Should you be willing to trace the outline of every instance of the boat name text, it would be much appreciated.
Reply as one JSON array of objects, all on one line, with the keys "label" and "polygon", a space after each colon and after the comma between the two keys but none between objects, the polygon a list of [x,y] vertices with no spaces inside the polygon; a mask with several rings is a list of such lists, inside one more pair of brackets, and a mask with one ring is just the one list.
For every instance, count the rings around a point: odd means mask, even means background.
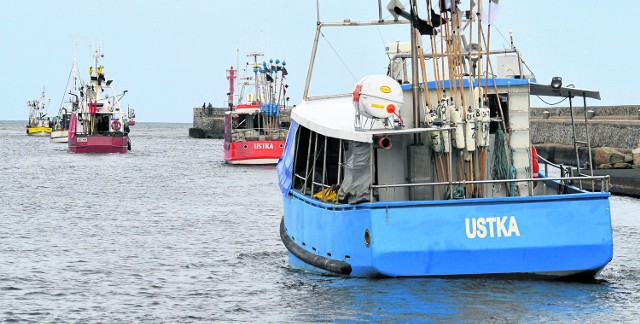
[{"label": "boat name text", "polygon": [[505,216],[501,217],[497,216],[495,217],[465,218],[466,236],[471,239],[476,238],[484,238],[488,237],[492,238],[497,237],[510,237],[514,234],[519,237],[520,233],[515,216]]},{"label": "boat name text", "polygon": [[254,143],[254,149],[272,149],[274,148],[272,143]]}]

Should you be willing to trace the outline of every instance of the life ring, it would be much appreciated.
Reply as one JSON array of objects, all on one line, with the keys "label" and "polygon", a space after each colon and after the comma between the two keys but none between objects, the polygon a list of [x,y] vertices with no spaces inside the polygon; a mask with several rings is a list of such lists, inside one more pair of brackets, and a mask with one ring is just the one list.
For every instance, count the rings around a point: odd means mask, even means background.
[{"label": "life ring", "polygon": [[121,127],[121,122],[118,120],[114,120],[112,123],[112,129],[115,131],[119,131]]}]

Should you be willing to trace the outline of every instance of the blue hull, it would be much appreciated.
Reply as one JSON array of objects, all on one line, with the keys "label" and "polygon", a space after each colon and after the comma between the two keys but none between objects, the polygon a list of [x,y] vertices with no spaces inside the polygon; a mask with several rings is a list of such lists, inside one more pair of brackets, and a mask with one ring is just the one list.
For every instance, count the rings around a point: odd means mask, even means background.
[{"label": "blue hull", "polygon": [[[345,274],[347,264],[349,275],[360,277],[515,275],[562,277],[586,275],[592,277],[612,259],[613,249],[609,199],[609,193],[589,193],[528,197],[492,198],[439,201],[389,202],[364,203],[355,205],[333,205],[310,199],[292,189],[289,196],[284,197],[284,216],[281,236],[289,251],[290,261],[295,264],[319,270]],[[334,261],[340,264],[327,268],[322,265]]]}]

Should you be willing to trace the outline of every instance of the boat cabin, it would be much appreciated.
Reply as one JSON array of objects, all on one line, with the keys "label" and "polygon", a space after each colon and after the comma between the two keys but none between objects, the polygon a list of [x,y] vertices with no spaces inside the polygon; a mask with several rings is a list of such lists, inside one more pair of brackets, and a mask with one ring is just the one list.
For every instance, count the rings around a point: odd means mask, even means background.
[{"label": "boat cabin", "polygon": [[[342,204],[383,201],[410,201],[545,195],[572,192],[569,184],[587,185],[591,188],[607,188],[606,179],[596,177],[584,182],[569,176],[570,168],[558,166],[558,174],[565,178],[557,186],[540,183],[536,154],[532,153],[529,122],[529,96],[536,95],[569,97],[586,97],[599,98],[598,92],[571,88],[557,88],[536,84],[531,80],[516,78],[502,78],[488,81],[487,111],[456,111],[455,106],[444,104],[427,115],[434,119],[429,124],[423,119],[416,121],[411,106],[411,84],[402,85],[402,107],[390,123],[371,118],[364,122],[365,129],[358,128],[357,118],[362,118],[354,104],[353,95],[306,101],[292,112],[292,118],[298,125],[290,137],[292,141],[284,155],[290,154],[293,158],[292,189],[321,201]],[[541,172],[543,177],[549,177],[548,170]],[[437,87],[432,81],[428,88]],[[417,122],[418,127],[407,126]]]}]

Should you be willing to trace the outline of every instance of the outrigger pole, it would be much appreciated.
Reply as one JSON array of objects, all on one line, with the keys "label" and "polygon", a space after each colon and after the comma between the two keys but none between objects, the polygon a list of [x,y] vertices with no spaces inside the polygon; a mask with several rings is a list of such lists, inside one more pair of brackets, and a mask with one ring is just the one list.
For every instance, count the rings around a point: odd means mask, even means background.
[{"label": "outrigger pole", "polygon": [[[411,16],[413,27],[409,30],[411,30],[411,53],[412,75],[412,96],[413,100],[412,104],[414,121],[414,128],[419,128],[419,85],[418,62],[417,39],[420,35],[418,35],[415,21],[417,17],[416,11],[417,7],[415,4],[415,0],[410,0],[411,12]],[[414,135],[414,144],[419,146],[420,142],[420,135],[416,133]]]}]

